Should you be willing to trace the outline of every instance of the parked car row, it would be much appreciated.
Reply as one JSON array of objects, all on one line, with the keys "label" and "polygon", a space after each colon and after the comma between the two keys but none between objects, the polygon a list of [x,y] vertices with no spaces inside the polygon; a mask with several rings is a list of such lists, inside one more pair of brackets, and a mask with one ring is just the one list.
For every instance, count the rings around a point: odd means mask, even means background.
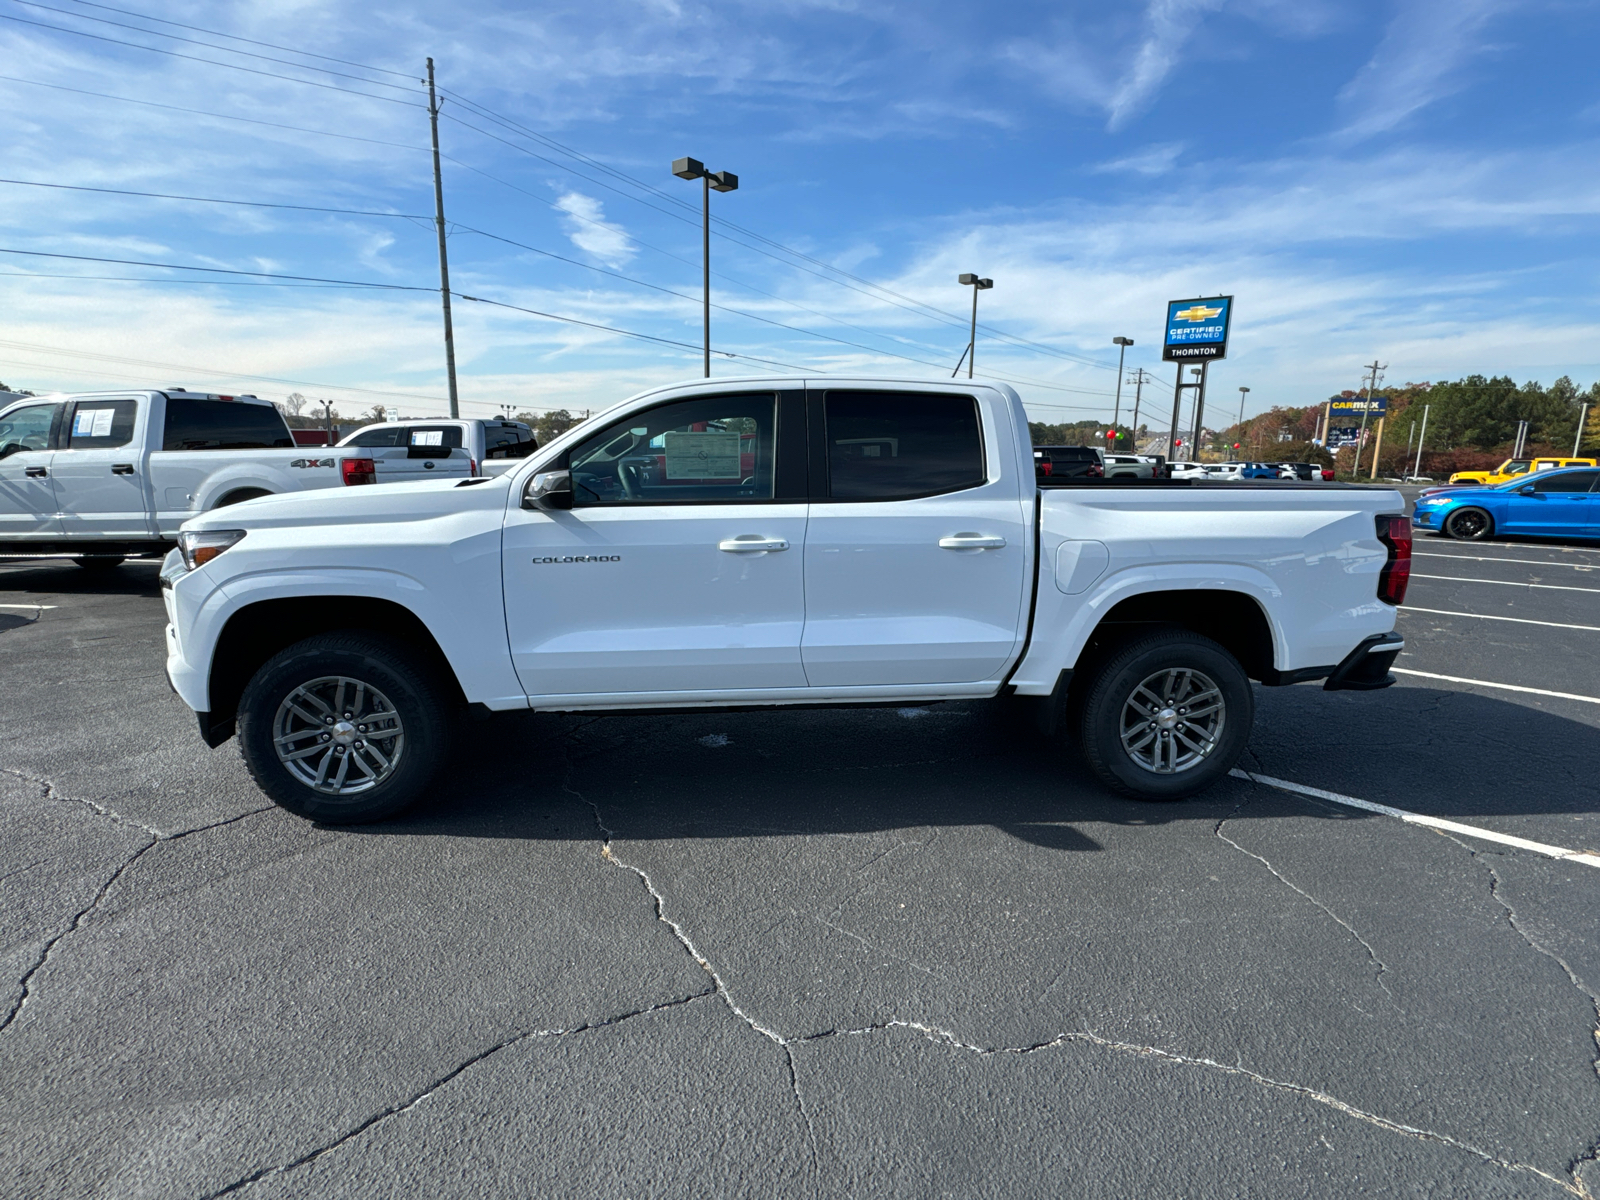
[{"label": "parked car row", "polygon": [[356,431],[334,447],[299,447],[277,407],[254,396],[196,392],[174,388],[22,397],[0,408],[0,553],[70,554],[83,566],[112,566],[128,557],[165,554],[184,522],[199,513],[270,495],[375,483],[498,474],[537,449],[533,431],[523,423],[494,420],[428,420],[385,423]]},{"label": "parked car row", "polygon": [[1169,462],[1161,455],[1118,455],[1089,446],[1035,446],[1034,453],[1037,477],[1041,479],[1100,478],[1162,478],[1221,481],[1284,479],[1306,482],[1333,482],[1333,470],[1320,464],[1300,462],[1293,463],[1233,462],[1215,463]]}]

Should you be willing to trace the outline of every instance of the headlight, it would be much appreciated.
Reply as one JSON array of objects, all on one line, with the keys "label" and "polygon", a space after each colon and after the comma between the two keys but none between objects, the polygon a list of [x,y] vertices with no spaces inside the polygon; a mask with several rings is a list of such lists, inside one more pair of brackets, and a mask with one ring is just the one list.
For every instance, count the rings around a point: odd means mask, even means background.
[{"label": "headlight", "polygon": [[178,546],[187,567],[191,571],[207,563],[242,539],[247,532],[243,530],[182,531],[178,536]]}]

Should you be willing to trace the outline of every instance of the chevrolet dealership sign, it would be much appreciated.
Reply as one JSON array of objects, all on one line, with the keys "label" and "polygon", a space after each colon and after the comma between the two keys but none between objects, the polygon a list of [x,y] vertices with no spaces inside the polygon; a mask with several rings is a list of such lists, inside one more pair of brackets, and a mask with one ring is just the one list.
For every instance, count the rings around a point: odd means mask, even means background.
[{"label": "chevrolet dealership sign", "polygon": [[1231,314],[1231,295],[1169,302],[1162,359],[1170,361],[1221,359],[1225,357]]}]

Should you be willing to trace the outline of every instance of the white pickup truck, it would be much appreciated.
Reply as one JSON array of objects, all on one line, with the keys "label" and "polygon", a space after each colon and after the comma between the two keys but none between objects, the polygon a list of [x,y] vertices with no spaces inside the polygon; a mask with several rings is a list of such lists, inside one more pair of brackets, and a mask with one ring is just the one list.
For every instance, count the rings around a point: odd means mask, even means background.
[{"label": "white pickup truck", "polygon": [[1228,772],[1244,747],[1253,721],[1253,686],[1322,680],[1329,689],[1384,688],[1402,639],[1393,631],[1410,566],[1410,526],[1395,490],[1344,486],[1139,480],[1036,481],[1023,403],[1005,385],[785,378],[696,383],[644,392],[545,445],[508,475],[266,499],[189,520],[161,572],[169,617],[167,674],[213,747],[237,733],[246,763],[265,794],[299,815],[338,823],[381,819],[415,800],[443,762],[461,710],[607,711],[739,706],[903,704],[1012,695],[1032,698],[1047,730],[1071,729],[1094,775],[1119,793],[1158,800],[1188,796]]},{"label": "white pickup truck", "polygon": [[283,417],[272,404],[252,396],[235,396],[164,389],[29,397],[0,408],[0,554],[71,555],[83,566],[113,566],[129,557],[162,554],[171,546],[182,523],[198,513],[260,496],[375,482],[371,451],[296,447]]},{"label": "white pickup truck", "polygon": [[465,418],[421,418],[385,422],[362,427],[339,441],[338,447],[368,448],[374,455],[378,483],[413,482],[427,477],[454,478],[505,473],[537,449],[537,439],[528,424],[509,420]]}]

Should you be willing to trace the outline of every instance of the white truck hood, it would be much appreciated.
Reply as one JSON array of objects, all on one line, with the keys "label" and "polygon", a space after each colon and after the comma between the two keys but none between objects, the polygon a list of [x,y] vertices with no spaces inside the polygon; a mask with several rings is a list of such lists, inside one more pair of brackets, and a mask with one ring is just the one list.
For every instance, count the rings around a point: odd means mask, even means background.
[{"label": "white truck hood", "polygon": [[358,486],[260,497],[204,513],[182,524],[183,531],[219,529],[258,529],[292,527],[321,527],[351,524],[398,523],[436,518],[459,512],[504,508],[510,484],[505,476],[477,482],[445,479],[410,483]]}]

